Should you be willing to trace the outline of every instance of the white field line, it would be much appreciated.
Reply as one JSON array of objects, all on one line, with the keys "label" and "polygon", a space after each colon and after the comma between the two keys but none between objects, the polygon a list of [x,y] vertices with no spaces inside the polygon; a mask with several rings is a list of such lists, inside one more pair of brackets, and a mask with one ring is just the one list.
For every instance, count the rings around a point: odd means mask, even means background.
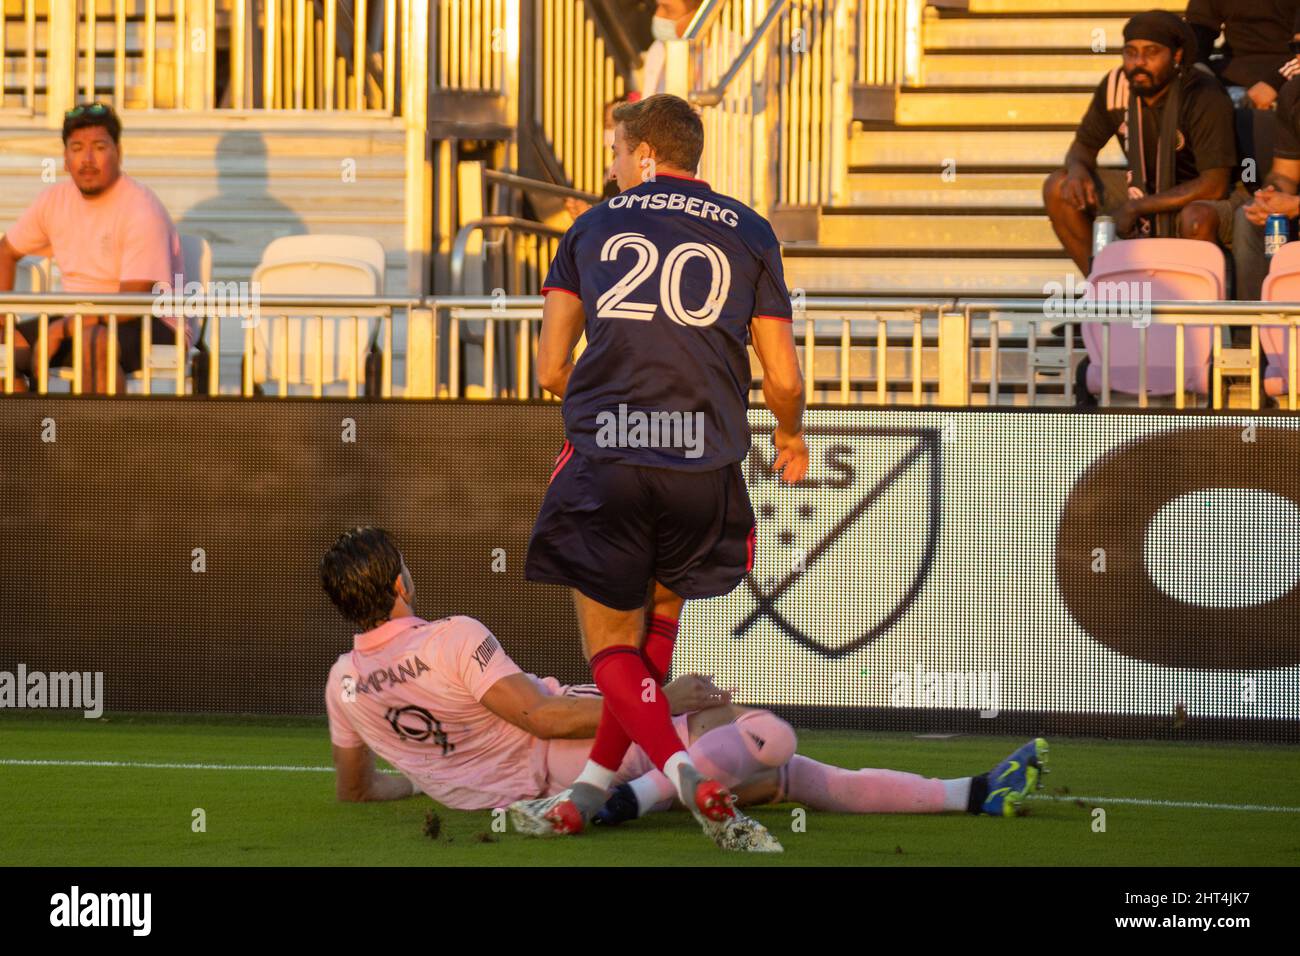
[{"label": "white field line", "polygon": [[[74,760],[45,760],[0,758],[0,765],[20,766],[96,767],[142,769],[190,770],[216,770],[248,772],[266,771],[278,772],[329,773],[335,768],[324,766],[254,765]],[[1159,807],[1254,812],[1300,813],[1300,807],[1162,800],[1138,798],[1031,794],[1029,799],[1063,802],[1081,801],[1092,804],[1110,804]]]},{"label": "white field line", "polygon": [[1260,812],[1300,813],[1300,807],[1241,804],[1232,804],[1190,801],[1174,801],[1157,799],[1063,795],[1053,796],[1038,794],[1030,794],[1028,799],[1064,802],[1079,801],[1091,804],[1111,804],[1189,809],[1201,809]]},{"label": "white field line", "polygon": [[145,769],[191,770],[267,771],[288,772],[333,772],[334,768],[326,766],[254,765],[213,764],[201,763],[178,763],[88,760],[0,759],[0,765],[23,766],[94,767]]},{"label": "white field line", "polygon": [[[184,770],[265,771],[277,772],[332,773],[335,769],[331,766],[251,765],[143,762],[122,761],[14,759],[0,758],[0,765],[21,766],[93,767],[114,768]],[[392,774],[398,771],[382,768],[380,772]]]}]

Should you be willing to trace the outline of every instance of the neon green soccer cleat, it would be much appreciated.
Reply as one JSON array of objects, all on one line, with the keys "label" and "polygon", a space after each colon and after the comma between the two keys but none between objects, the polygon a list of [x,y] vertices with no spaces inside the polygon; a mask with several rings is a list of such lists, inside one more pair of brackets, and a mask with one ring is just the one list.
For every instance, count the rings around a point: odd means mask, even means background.
[{"label": "neon green soccer cleat", "polygon": [[1042,787],[1042,774],[1046,773],[1049,748],[1046,739],[1036,738],[1017,750],[999,764],[987,775],[989,792],[981,808],[982,812],[996,816],[1011,817],[1017,815],[1024,799],[1031,791]]}]

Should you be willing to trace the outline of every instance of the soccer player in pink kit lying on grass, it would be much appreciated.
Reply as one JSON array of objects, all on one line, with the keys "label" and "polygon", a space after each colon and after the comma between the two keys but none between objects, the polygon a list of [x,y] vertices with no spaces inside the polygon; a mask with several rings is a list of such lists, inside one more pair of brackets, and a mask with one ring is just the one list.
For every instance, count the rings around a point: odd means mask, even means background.
[{"label": "soccer player in pink kit lying on grass", "polygon": [[[557,679],[523,673],[483,624],[464,615],[428,622],[414,615],[414,582],[396,545],[381,528],[357,528],[342,534],[320,563],[321,585],[342,615],[365,630],[330,669],[325,696],[340,801],[398,800],[422,791],[445,806],[465,810],[503,807],[519,800],[555,794],[569,786],[584,767],[601,713],[601,698],[594,685],[563,686]],[[1031,742],[988,774],[944,780],[887,770],[838,768],[795,754],[796,737],[789,724],[767,711],[739,707],[707,678],[686,674],[663,687],[674,715],[674,727],[700,770],[732,789],[742,804],[794,801],[816,810],[862,813],[969,811],[1009,816],[1037,781],[1047,747]],[[613,795],[600,820],[609,823],[672,806],[675,789],[638,747],[632,747],[620,768]],[[402,776],[377,773],[375,754],[399,770]],[[1027,747],[1034,751],[1029,759],[1015,760]]]}]

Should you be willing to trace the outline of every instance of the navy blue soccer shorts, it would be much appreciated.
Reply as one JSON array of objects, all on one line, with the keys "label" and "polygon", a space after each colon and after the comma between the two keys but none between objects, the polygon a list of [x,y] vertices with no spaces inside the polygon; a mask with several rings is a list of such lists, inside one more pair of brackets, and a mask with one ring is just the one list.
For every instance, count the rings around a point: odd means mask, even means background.
[{"label": "navy blue soccer shorts", "polygon": [[657,581],[684,598],[706,598],[730,593],[753,565],[755,520],[739,462],[713,471],[694,472],[592,461],[565,442],[534,526],[527,553],[525,576],[530,581],[571,586],[601,605],[624,611],[645,607],[651,581]]}]

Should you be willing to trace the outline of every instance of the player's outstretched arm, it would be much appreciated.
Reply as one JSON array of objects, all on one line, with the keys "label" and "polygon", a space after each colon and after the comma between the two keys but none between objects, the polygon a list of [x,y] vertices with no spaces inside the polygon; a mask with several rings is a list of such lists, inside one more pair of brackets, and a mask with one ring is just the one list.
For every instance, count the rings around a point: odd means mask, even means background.
[{"label": "player's outstretched arm", "polygon": [[804,381],[794,340],[792,324],[778,319],[756,317],[751,323],[751,334],[753,345],[763,371],[763,393],[767,405],[777,419],[777,428],[772,439],[779,453],[773,467],[790,485],[799,482],[807,472],[808,452],[802,438],[802,423],[805,406]]},{"label": "player's outstretched arm", "polygon": [[552,291],[547,294],[544,304],[542,328],[539,338],[537,360],[537,379],[541,387],[560,397],[564,396],[569,378],[574,366],[572,355],[585,327],[585,316],[582,300],[564,291]]},{"label": "player's outstretched arm", "polygon": [[[551,695],[543,692],[531,678],[523,674],[513,674],[496,681],[481,699],[481,703],[499,717],[542,739],[583,739],[595,737],[602,707],[601,697]],[[717,687],[709,677],[688,673],[677,678],[662,688],[672,714],[689,713],[728,704],[731,698],[731,691]]]},{"label": "player's outstretched arm", "polygon": [[420,792],[418,787],[404,776],[378,773],[373,752],[365,745],[350,748],[333,745],[333,758],[336,771],[336,792],[338,800],[345,802],[366,802],[402,799]]},{"label": "player's outstretched arm", "polygon": [[541,739],[567,738],[576,739],[595,737],[603,703],[599,697],[573,697],[545,694],[529,675],[515,673],[496,681],[481,699],[481,703],[499,717]]}]

